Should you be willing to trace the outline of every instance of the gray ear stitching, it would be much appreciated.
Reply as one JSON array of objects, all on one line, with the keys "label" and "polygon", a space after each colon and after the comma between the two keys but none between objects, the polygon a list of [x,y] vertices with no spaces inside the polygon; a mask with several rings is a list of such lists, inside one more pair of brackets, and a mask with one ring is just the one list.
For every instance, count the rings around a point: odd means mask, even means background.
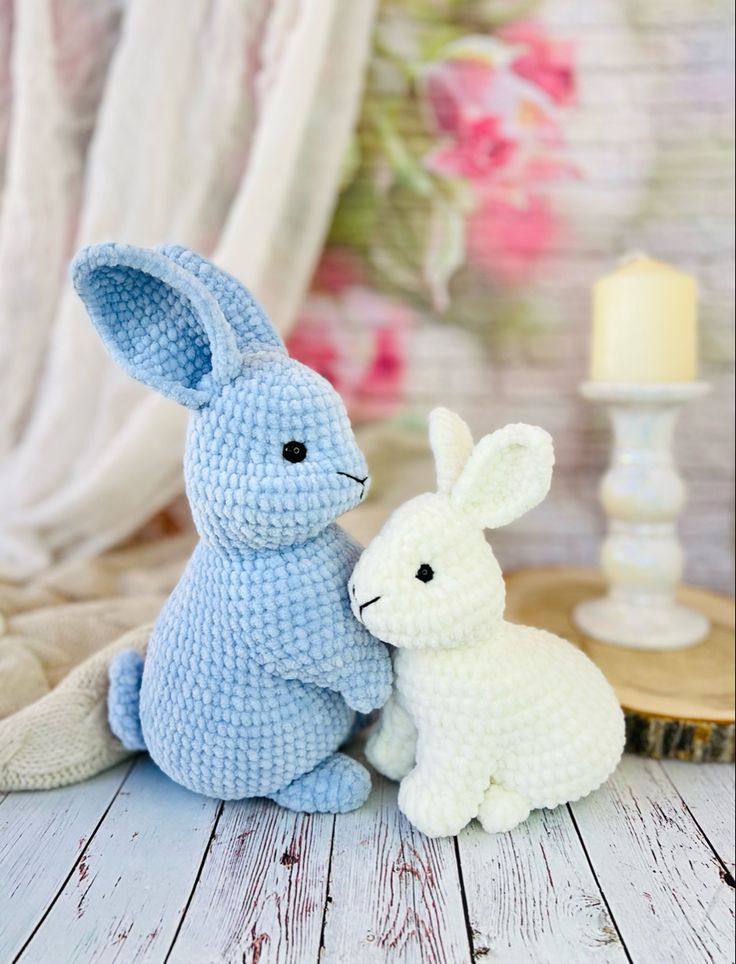
[{"label": "gray ear stitching", "polygon": [[200,281],[214,296],[233,331],[240,351],[244,353],[273,350],[287,353],[284,344],[263,309],[248,289],[237,279],[192,250],[180,245],[164,245],[156,250],[184,268]]},{"label": "gray ear stitching", "polygon": [[72,279],[94,325],[113,358],[131,376],[187,407],[197,408],[207,403],[219,385],[233,379],[242,368],[242,356],[234,333],[213,293],[192,273],[159,251],[118,243],[92,245],[81,250],[72,262]]}]

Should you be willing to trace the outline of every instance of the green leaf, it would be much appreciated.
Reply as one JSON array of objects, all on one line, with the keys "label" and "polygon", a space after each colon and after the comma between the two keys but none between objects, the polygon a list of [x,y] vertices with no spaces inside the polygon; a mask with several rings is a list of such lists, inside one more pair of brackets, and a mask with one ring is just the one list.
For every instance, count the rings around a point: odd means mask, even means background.
[{"label": "green leaf", "polygon": [[375,111],[374,120],[383,154],[387,160],[398,181],[410,187],[412,191],[422,196],[430,196],[433,191],[433,182],[430,176],[413,156],[387,112],[383,111]]},{"label": "green leaf", "polygon": [[427,241],[423,263],[423,277],[429,289],[434,307],[438,311],[444,314],[449,304],[448,284],[453,275],[465,260],[465,221],[461,209],[442,201],[435,201],[431,211]]}]

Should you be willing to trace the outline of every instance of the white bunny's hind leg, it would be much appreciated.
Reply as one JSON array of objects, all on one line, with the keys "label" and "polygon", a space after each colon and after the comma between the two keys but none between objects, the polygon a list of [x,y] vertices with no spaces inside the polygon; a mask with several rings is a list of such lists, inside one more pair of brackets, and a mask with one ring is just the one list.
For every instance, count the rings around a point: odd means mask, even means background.
[{"label": "white bunny's hind leg", "polygon": [[393,692],[383,709],[377,726],[368,739],[366,747],[366,756],[370,763],[382,774],[390,779],[399,781],[414,767],[416,754],[417,731],[412,719],[399,703],[396,694]]},{"label": "white bunny's hind leg", "polygon": [[531,810],[530,804],[526,797],[514,790],[507,788],[500,784],[492,783],[486,792],[478,814],[478,818],[485,831],[489,833],[497,833],[509,831],[528,818]]}]

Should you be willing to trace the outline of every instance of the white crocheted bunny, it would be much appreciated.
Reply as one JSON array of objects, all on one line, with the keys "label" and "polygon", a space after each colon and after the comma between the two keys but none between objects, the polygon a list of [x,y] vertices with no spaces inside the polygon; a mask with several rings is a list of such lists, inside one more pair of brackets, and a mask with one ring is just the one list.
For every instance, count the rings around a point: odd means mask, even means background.
[{"label": "white crocheted bunny", "polygon": [[617,766],[624,746],[624,720],[617,699],[602,673],[578,648],[548,632],[504,622],[505,593],[502,573],[482,530],[506,525],[542,501],[549,488],[554,458],[551,437],[539,427],[512,424],[483,438],[475,447],[467,425],[456,414],[439,408],[430,415],[430,440],[436,461],[438,493],[417,496],[398,509],[361,556],[351,579],[350,593],[354,613],[374,635],[398,648],[394,654],[395,688],[367,745],[367,757],[382,774],[401,782],[398,805],[411,822],[428,836],[454,835],[476,816],[487,832],[508,831],[527,818],[531,809],[554,806],[582,797],[601,785]]}]

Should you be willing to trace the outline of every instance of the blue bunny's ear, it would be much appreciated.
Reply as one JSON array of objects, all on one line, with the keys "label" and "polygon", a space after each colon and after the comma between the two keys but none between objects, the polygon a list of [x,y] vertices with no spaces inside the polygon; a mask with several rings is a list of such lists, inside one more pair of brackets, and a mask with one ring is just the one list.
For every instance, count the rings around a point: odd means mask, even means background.
[{"label": "blue bunny's ear", "polygon": [[262,308],[250,292],[238,279],[219,268],[197,253],[183,246],[175,245],[164,245],[157,250],[186,269],[208,288],[217,301],[224,315],[234,332],[240,350],[245,353],[269,350],[279,350],[285,353],[285,346]]},{"label": "blue bunny's ear", "polygon": [[105,243],[81,249],[72,263],[73,283],[105,345],[121,367],[131,376],[188,407],[197,408],[207,403],[218,385],[234,379],[242,367],[242,357],[233,331],[212,292],[193,274],[158,251],[125,244]]}]

